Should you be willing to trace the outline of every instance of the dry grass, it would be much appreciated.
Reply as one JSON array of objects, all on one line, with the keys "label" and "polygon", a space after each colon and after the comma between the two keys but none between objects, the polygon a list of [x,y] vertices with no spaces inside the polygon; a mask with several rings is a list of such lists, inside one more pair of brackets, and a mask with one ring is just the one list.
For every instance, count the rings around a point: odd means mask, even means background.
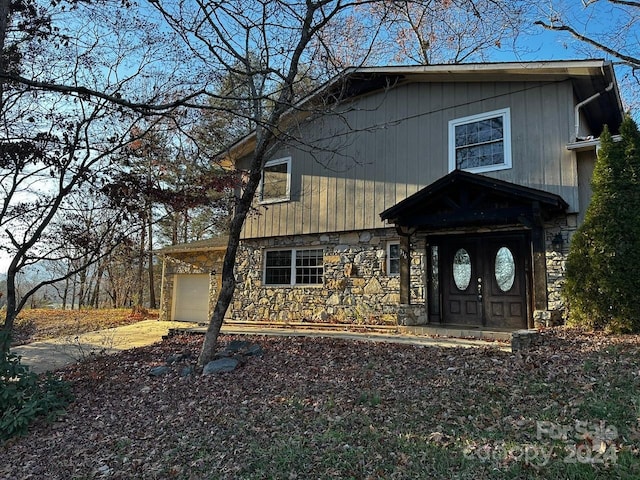
[{"label": "dry grass", "polygon": [[61,336],[73,335],[134,323],[147,318],[157,318],[157,310],[150,311],[135,309],[100,309],[72,310],[48,309],[26,309],[21,312],[16,320],[13,336],[14,340],[13,345],[21,345]]},{"label": "dry grass", "polygon": [[[640,336],[607,336],[560,329],[546,332],[544,346],[523,356],[489,348],[446,348],[359,342],[322,338],[241,337],[262,346],[264,355],[251,357],[236,371],[210,376],[181,374],[194,363],[203,339],[193,336],[173,337],[155,345],[91,359],[56,373],[73,383],[74,400],[58,423],[34,423],[28,435],[0,445],[0,478],[10,480],[36,479],[73,480],[96,479],[185,480],[340,479],[531,480],[564,479],[585,480],[640,479]],[[180,353],[184,360],[172,362],[167,373],[158,377],[149,375],[150,369],[166,362]],[[221,347],[239,337],[222,336]]]}]

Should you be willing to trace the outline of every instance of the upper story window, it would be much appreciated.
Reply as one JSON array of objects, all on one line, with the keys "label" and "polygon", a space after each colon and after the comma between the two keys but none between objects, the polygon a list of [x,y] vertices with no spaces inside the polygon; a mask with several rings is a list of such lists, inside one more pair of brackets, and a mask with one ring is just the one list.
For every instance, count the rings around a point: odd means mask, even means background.
[{"label": "upper story window", "polygon": [[506,109],[470,116],[449,121],[449,172],[458,169],[477,173],[512,168],[511,151],[510,109]]},{"label": "upper story window", "polygon": [[266,162],[263,169],[262,182],[260,188],[260,201],[263,203],[271,203],[275,202],[286,201],[290,199],[291,162],[291,158],[287,157]]},{"label": "upper story window", "polygon": [[398,241],[394,241],[387,244],[387,274],[391,276],[400,275],[400,245]]}]

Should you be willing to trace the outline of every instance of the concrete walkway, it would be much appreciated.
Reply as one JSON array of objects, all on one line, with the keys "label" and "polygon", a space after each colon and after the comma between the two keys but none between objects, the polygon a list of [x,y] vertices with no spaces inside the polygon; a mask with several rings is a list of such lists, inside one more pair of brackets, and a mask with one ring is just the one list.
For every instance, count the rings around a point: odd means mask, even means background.
[{"label": "concrete walkway", "polygon": [[[114,353],[136,347],[145,346],[158,342],[171,330],[183,331],[191,333],[204,333],[206,328],[192,323],[150,320],[146,320],[134,324],[73,336],[62,337],[15,347],[11,350],[22,357],[23,363],[30,366],[34,372],[39,373],[54,370],[83,359],[93,354]],[[369,332],[355,332],[306,329],[255,327],[232,325],[222,327],[222,334],[327,337],[362,341],[385,342],[444,347],[489,347],[511,352],[509,344],[474,339],[441,337],[434,338],[422,335],[396,334]]]}]

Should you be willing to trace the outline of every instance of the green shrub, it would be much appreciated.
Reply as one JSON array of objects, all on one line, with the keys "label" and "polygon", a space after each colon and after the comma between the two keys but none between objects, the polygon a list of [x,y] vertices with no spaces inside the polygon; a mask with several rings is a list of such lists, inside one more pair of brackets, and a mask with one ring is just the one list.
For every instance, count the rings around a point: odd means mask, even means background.
[{"label": "green shrub", "polygon": [[585,220],[573,237],[566,265],[566,283],[563,291],[569,314],[569,324],[618,332],[640,332],[640,303],[638,299],[640,284],[640,135],[636,125],[630,117],[626,117],[621,126],[621,141],[615,141],[606,127],[601,136],[601,144],[592,179],[593,196],[586,213]]},{"label": "green shrub", "polygon": [[[49,421],[55,420],[61,414],[72,399],[70,383],[55,378],[49,373],[45,378],[41,378],[20,362],[20,357],[12,353],[1,351],[0,359],[0,442],[12,437],[26,433],[30,424],[38,417],[44,416]],[[0,331],[0,342],[4,339],[8,334]]]}]

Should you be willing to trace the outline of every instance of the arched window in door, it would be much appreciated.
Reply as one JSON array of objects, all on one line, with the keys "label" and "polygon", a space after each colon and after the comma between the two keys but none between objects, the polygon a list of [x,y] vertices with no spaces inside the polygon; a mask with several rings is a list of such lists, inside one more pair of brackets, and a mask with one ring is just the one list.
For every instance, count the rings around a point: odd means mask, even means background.
[{"label": "arched window in door", "polygon": [[471,269],[471,259],[469,253],[464,248],[460,248],[455,252],[453,263],[453,276],[456,287],[461,291],[465,291],[468,287],[470,283],[472,274]]},{"label": "arched window in door", "polygon": [[508,292],[513,287],[515,279],[515,263],[513,255],[511,251],[508,247],[503,246],[496,253],[494,269],[495,277],[498,288],[503,292]]}]

